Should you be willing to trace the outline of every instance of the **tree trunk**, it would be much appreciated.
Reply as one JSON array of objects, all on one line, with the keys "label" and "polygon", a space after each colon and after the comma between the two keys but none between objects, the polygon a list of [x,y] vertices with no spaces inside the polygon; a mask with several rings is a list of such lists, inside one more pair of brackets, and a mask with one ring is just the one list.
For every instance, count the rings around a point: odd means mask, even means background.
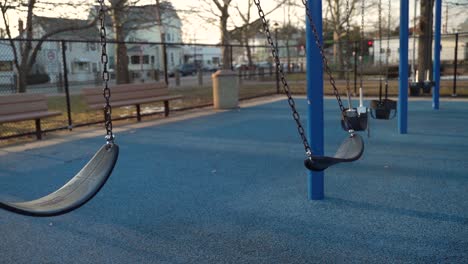
[{"label": "tree trunk", "polygon": [[418,67],[417,65],[418,73],[418,82],[421,82],[425,80],[425,78],[430,78],[430,76],[426,76],[426,73],[429,69],[429,75],[431,75],[432,57],[432,26],[433,10],[433,6],[434,0],[421,0],[420,6],[421,10],[421,15],[419,21],[419,31],[420,35],[418,41]]},{"label": "tree trunk", "polygon": [[27,82],[27,71],[25,70],[21,70],[23,71],[18,71],[16,83],[17,87],[17,93],[24,93],[26,92]]},{"label": "tree trunk", "polygon": [[[127,49],[125,43],[124,44],[125,39],[125,35],[123,31],[122,23],[121,19],[123,14],[122,15],[123,10],[122,6],[117,6],[113,8],[112,15],[113,27],[115,34],[115,40],[117,41],[115,50],[116,74],[116,80],[117,84],[122,84],[131,82],[130,81],[128,67],[128,60]],[[123,1],[119,1],[118,5],[119,4],[123,5]]]},{"label": "tree trunk", "polygon": [[340,37],[340,32],[334,31],[333,36],[334,46],[334,50],[335,60],[334,62],[337,67],[337,72],[339,80],[344,78],[344,71],[343,73],[344,65],[343,52],[342,45]]},{"label": "tree trunk", "polygon": [[226,6],[222,11],[222,15],[220,20],[221,34],[221,40],[223,59],[223,63],[222,68],[225,69],[231,69],[231,65],[230,50],[228,46],[230,42],[230,38],[229,33],[227,29],[227,23],[229,16],[228,11]]}]

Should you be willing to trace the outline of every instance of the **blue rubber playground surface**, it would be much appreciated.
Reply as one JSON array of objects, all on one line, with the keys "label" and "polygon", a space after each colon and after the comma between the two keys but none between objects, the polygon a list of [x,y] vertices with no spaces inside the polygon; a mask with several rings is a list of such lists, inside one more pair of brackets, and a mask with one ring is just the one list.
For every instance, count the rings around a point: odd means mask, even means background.
[{"label": "blue rubber playground surface", "polygon": [[[431,101],[409,101],[408,135],[398,134],[396,119],[391,121],[371,120],[371,138],[364,137],[366,146],[363,159],[350,164],[341,164],[328,169],[325,174],[325,199],[321,201],[307,200],[307,174],[303,165],[303,148],[285,100],[181,121],[125,131],[116,136],[121,151],[118,163],[109,181],[93,200],[80,209],[62,216],[50,218],[33,218],[0,211],[0,263],[320,263],[324,262],[417,263],[468,263],[468,102],[441,102],[439,111],[431,110]],[[38,197],[58,188],[77,172],[103,143],[103,136],[67,141],[60,144],[13,153],[0,148],[0,199],[5,200],[24,200]],[[332,155],[346,134],[339,126],[338,108],[334,100],[325,100],[325,152]],[[298,102],[300,112],[305,119],[306,101],[301,98]]]}]

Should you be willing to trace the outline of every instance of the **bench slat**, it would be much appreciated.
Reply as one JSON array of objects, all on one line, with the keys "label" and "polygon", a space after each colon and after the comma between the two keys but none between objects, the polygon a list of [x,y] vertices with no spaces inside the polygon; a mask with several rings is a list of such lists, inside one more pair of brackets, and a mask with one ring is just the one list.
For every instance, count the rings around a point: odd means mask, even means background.
[{"label": "bench slat", "polygon": [[[166,84],[162,83],[141,83],[139,84],[128,84],[110,85],[109,87],[111,91],[111,94],[123,93],[127,93],[131,91],[133,92],[147,90],[157,90],[161,89],[163,90],[167,90]],[[102,92],[103,94],[102,88],[91,87],[93,88],[86,88],[82,89],[82,93],[87,96],[88,95],[102,95]]]},{"label": "bench slat", "polygon": [[[127,93],[115,93],[111,90],[111,96],[110,100],[112,104],[112,102],[117,102],[122,100],[137,99],[142,98],[140,99],[145,99],[150,97],[154,97],[168,95],[168,92],[166,88],[166,90],[160,89],[152,89],[150,90],[145,90],[135,91],[131,90],[126,92]],[[104,103],[104,99],[102,93],[101,94],[91,95],[90,94],[86,95],[85,94],[85,99],[88,104],[93,104]]]},{"label": "bench slat", "polygon": [[21,121],[39,119],[47,117],[57,116],[62,114],[61,112],[55,111],[44,111],[40,112],[28,113],[23,113],[5,116],[0,116],[0,123],[11,122]]},{"label": "bench slat", "polygon": [[[112,103],[112,106],[120,107],[121,106],[128,106],[140,104],[158,102],[172,100],[179,99],[183,97],[180,95],[166,95],[168,96],[163,96],[151,98],[139,99],[120,101],[119,101]],[[102,103],[96,104],[91,104],[90,103],[89,108],[94,109],[103,109],[104,107],[104,103],[100,102]]]},{"label": "bench slat", "polygon": [[26,102],[11,104],[0,104],[0,116],[4,116],[14,114],[33,112],[37,112],[46,111],[48,110],[47,104],[45,100],[36,100],[34,101]]},{"label": "bench slat", "polygon": [[37,101],[46,101],[46,99],[45,95],[41,94],[9,94],[11,95],[6,95],[0,96],[0,105],[7,105],[20,104]]}]

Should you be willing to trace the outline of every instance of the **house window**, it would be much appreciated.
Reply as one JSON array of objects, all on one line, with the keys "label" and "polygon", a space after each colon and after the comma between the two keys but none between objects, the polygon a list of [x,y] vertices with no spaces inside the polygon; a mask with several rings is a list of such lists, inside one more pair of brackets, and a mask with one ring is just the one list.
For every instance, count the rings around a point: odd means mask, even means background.
[{"label": "house window", "polygon": [[[149,55],[139,56],[141,55],[135,55],[131,56],[131,64],[141,64],[139,63],[145,64],[149,64]],[[139,59],[142,58],[142,60]]]},{"label": "house window", "polygon": [[174,55],[171,51],[170,56],[171,67],[172,66],[174,66]]},{"label": "house window", "polygon": [[140,56],[134,55],[132,56],[131,57],[131,61],[130,59],[131,64],[140,64]]},{"label": "house window", "polygon": [[155,57],[153,56],[151,56],[151,64],[154,64],[155,62]]},{"label": "house window", "polygon": [[72,65],[72,72],[75,73],[90,72],[90,63],[88,62],[74,62]]},{"label": "house window", "polygon": [[8,71],[12,71],[13,69],[13,65],[12,61],[0,61],[0,72]]},{"label": "house window", "polygon": [[92,63],[92,72],[95,73],[97,72],[97,63]]}]

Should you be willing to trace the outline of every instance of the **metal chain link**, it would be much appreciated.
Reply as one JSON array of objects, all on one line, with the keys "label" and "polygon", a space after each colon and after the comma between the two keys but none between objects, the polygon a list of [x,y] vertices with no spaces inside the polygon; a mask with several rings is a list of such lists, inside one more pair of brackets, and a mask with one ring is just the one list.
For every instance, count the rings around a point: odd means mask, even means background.
[{"label": "metal chain link", "polygon": [[101,62],[103,66],[102,77],[104,82],[103,95],[105,99],[104,112],[105,117],[106,139],[108,145],[114,143],[114,135],[112,131],[112,118],[111,116],[112,112],[112,108],[110,104],[111,91],[108,86],[109,78],[110,80],[110,75],[108,69],[108,57],[106,48],[107,44],[106,36],[105,21],[105,7],[104,0],[98,0],[100,7],[98,15],[99,15],[100,25],[100,40],[102,52],[101,53]]},{"label": "metal chain link", "polygon": [[346,13],[345,11],[346,17],[346,47],[345,51],[346,59],[344,60],[345,64],[346,78],[346,87],[348,99],[349,108],[351,108],[352,107],[351,102],[350,79],[350,74],[349,61],[350,55],[349,51],[350,43],[350,27],[349,18],[351,14],[351,11],[349,7],[349,0],[346,0]]},{"label": "metal chain link", "polygon": [[345,111],[345,107],[343,105],[338,89],[337,89],[335,80],[333,76],[327,59],[325,55],[324,49],[320,41],[320,38],[316,27],[314,22],[313,22],[311,14],[307,4],[308,0],[302,0],[302,2],[306,9],[306,14],[308,18],[314,37],[315,41],[316,44],[319,49],[322,60],[322,62],[325,68],[325,71],[329,79],[329,82],[333,88],[333,92],[337,100],[341,113],[342,117],[345,119],[344,115]]},{"label": "metal chain link", "polygon": [[309,144],[306,136],[305,131],[300,120],[300,116],[295,106],[295,102],[291,95],[291,91],[285,77],[279,58],[278,50],[276,46],[273,41],[265,15],[260,4],[260,0],[254,0],[255,5],[257,6],[259,15],[261,19],[268,43],[271,47],[272,56],[273,56],[276,68],[276,69],[280,75],[280,78],[283,86],[283,90],[288,98],[288,103],[292,111],[292,115],[296,123],[298,132],[302,140],[306,154],[310,158],[312,155],[312,151]]},{"label": "metal chain link", "polygon": [[389,0],[388,3],[388,16],[387,35],[386,52],[385,50],[386,56],[386,76],[385,83],[387,88],[386,93],[386,98],[385,96],[386,100],[388,96],[388,84],[389,66],[388,68],[389,60],[390,45],[391,23],[391,0]]},{"label": "metal chain link", "polygon": [[365,0],[362,0],[361,3],[361,17],[360,36],[361,41],[360,48],[360,54],[359,58],[360,66],[360,88],[364,89],[363,88],[363,63],[364,47],[364,43],[362,42],[365,42],[364,37],[364,20],[365,4]]}]

